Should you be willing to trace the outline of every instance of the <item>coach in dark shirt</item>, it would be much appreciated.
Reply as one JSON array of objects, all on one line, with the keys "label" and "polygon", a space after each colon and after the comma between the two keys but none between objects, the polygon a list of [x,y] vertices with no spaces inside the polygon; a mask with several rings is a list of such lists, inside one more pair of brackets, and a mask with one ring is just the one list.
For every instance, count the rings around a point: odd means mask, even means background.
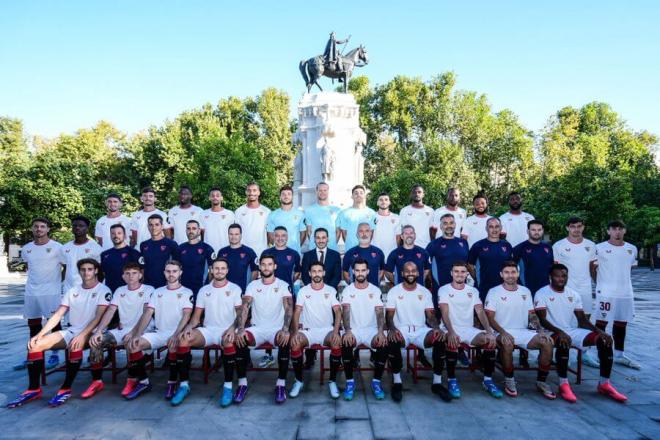
[{"label": "coach in dark shirt", "polygon": [[175,241],[165,237],[163,231],[163,218],[158,214],[153,214],[148,219],[148,228],[151,235],[150,239],[142,242],[140,245],[144,268],[144,283],[155,288],[163,287],[167,284],[164,273],[164,269],[168,261],[178,259],[178,246]]},{"label": "coach in dark shirt", "polygon": [[303,254],[301,274],[302,281],[306,285],[311,283],[309,272],[311,264],[318,261],[324,265],[325,272],[324,283],[336,289],[341,280],[341,264],[340,255],[338,252],[327,247],[328,243],[328,231],[324,228],[319,228],[314,231],[314,237],[316,248]]},{"label": "coach in dark shirt", "polygon": [[141,256],[140,252],[132,247],[127,245],[125,241],[126,233],[125,227],[119,223],[110,227],[110,233],[113,247],[102,252],[100,257],[101,261],[101,265],[104,275],[104,283],[110,288],[113,293],[117,288],[126,284],[123,278],[123,271],[124,265],[130,262],[138,262]]}]

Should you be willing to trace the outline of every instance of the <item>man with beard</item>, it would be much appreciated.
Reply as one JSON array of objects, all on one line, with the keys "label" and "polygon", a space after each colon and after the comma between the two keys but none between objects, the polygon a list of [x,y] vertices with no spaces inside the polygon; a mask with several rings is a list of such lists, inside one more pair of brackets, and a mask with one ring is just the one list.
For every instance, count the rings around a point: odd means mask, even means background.
[{"label": "man with beard", "polygon": [[163,218],[158,214],[152,214],[148,219],[148,226],[151,238],[145,241],[140,244],[140,251],[142,255],[142,261],[144,268],[145,283],[156,288],[164,287],[167,283],[165,275],[165,268],[167,263],[178,258],[178,247],[175,241],[165,237],[163,230]]},{"label": "man with beard", "polygon": [[178,195],[179,201],[179,205],[172,207],[168,212],[168,219],[173,229],[173,239],[180,245],[187,241],[187,224],[190,219],[199,222],[202,212],[203,212],[201,208],[192,204],[192,189],[188,186],[185,185],[180,187]]},{"label": "man with beard", "polygon": [[[109,193],[106,198],[106,206],[107,210],[106,214],[97,220],[95,228],[95,239],[104,251],[113,247],[113,243],[111,235],[111,227],[118,224],[123,226],[125,230],[130,229],[131,223],[131,219],[121,212],[122,204],[122,199],[120,195],[116,193]],[[124,234],[125,236],[126,244],[129,244],[129,238],[128,234]]]},{"label": "man with beard", "polygon": [[222,206],[223,196],[220,188],[214,187],[209,192],[209,200],[212,206],[203,212],[201,216],[202,235],[204,242],[208,243],[216,253],[221,249],[229,245],[228,236],[228,227],[235,222],[235,216],[233,212],[227,209]]},{"label": "man with beard", "polygon": [[358,237],[357,232],[358,226],[362,223],[367,223],[371,228],[375,227],[376,213],[374,210],[366,206],[366,188],[362,185],[355,185],[351,191],[353,202],[352,206],[340,211],[337,218],[337,226],[345,243],[344,252],[358,245]]},{"label": "man with beard", "polygon": [[395,214],[390,211],[391,202],[390,197],[387,193],[381,193],[377,201],[378,211],[376,216],[372,244],[382,250],[386,257],[397,247],[401,237],[401,227],[399,215]]},{"label": "man with beard", "polygon": [[251,182],[246,187],[246,196],[247,200],[245,204],[238,208],[235,212],[236,223],[240,225],[242,229],[244,245],[253,250],[256,255],[260,255],[267,247],[267,220],[272,210],[259,203],[261,192],[259,185],[255,182]]},{"label": "man with beard", "polygon": [[229,281],[239,286],[244,293],[248,282],[256,279],[258,272],[257,273],[256,255],[254,251],[242,243],[242,227],[238,224],[231,224],[228,229],[229,246],[224,247],[218,253],[218,257],[226,258],[229,263],[229,273],[227,277]]},{"label": "man with beard", "polygon": [[126,232],[125,227],[121,224],[115,224],[110,229],[110,236],[113,247],[109,248],[102,252],[100,257],[102,269],[105,277],[104,281],[107,286],[114,292],[121,286],[126,284],[123,278],[124,268],[127,263],[139,262],[141,254],[133,248],[127,245],[126,240]]},{"label": "man with beard", "polygon": [[425,193],[424,189],[421,185],[417,184],[411,188],[411,204],[403,208],[399,214],[401,226],[411,225],[415,228],[416,236],[415,245],[425,249],[431,239],[431,232],[433,221],[434,210],[429,206],[425,205],[423,201]]},{"label": "man with beard", "polygon": [[150,239],[151,235],[148,226],[148,220],[150,216],[156,214],[160,216],[163,221],[163,229],[168,231],[172,227],[167,221],[167,215],[164,211],[157,209],[155,205],[156,201],[156,197],[155,190],[149,186],[142,189],[140,200],[142,203],[142,209],[134,213],[131,219],[131,244],[136,250],[140,250],[140,244],[144,241]]},{"label": "man with beard", "polygon": [[92,258],[97,261],[100,261],[101,247],[96,241],[90,239],[88,234],[89,232],[90,220],[84,216],[78,215],[71,219],[71,225],[74,239],[63,245],[60,252],[61,262],[64,268],[65,273],[63,291],[66,292],[82,282],[77,266],[77,262],[85,258]]},{"label": "man with beard", "polygon": [[274,246],[264,251],[261,255],[271,255],[275,258],[276,266],[275,276],[279,279],[285,281],[288,285],[293,293],[293,286],[295,281],[300,278],[301,268],[301,264],[300,254],[295,250],[288,246],[288,230],[283,226],[276,226],[272,234]]},{"label": "man with beard", "polygon": [[369,283],[379,286],[383,275],[385,263],[385,258],[383,252],[378,248],[371,244],[372,230],[369,223],[360,223],[357,229],[356,235],[359,240],[358,245],[345,252],[342,266],[344,282],[351,283],[351,275],[352,265],[355,260],[360,258],[366,261],[369,267]]},{"label": "man with beard", "polygon": [[513,247],[527,240],[527,226],[529,221],[534,220],[534,216],[521,210],[522,206],[522,195],[518,192],[511,192],[508,197],[509,211],[500,216],[500,220],[502,224],[502,234]]},{"label": "man with beard", "polygon": [[459,206],[461,199],[461,195],[458,188],[449,188],[447,195],[445,207],[443,206],[435,210],[433,218],[431,234],[431,238],[435,238],[438,230],[442,228],[442,217],[447,214],[452,214],[455,222],[454,233],[455,237],[460,238],[463,224],[467,216],[465,210]]},{"label": "man with beard", "polygon": [[327,248],[337,251],[337,243],[339,235],[336,222],[338,214],[341,208],[329,204],[329,186],[326,182],[321,182],[316,185],[316,190],[317,202],[304,210],[305,216],[305,222],[307,229],[307,235],[309,238],[309,249],[313,251],[315,243],[311,239],[319,228],[325,229],[328,234],[328,239]]},{"label": "man with beard", "polygon": [[486,221],[492,217],[487,214],[488,208],[488,200],[485,194],[479,193],[473,197],[473,215],[466,218],[461,231],[461,237],[466,239],[470,248],[478,241],[487,237]]},{"label": "man with beard", "polygon": [[[445,213],[440,219],[441,236],[433,240],[426,249],[431,260],[433,280],[433,288],[432,292],[437,292],[438,288],[452,282],[451,271],[454,263],[458,261],[467,261],[469,246],[467,241],[459,236],[455,233],[457,226],[454,214],[450,213]],[[437,295],[434,294],[434,304],[437,304]]]},{"label": "man with beard", "polygon": [[303,284],[306,285],[311,283],[311,279],[309,275],[309,271],[312,262],[319,261],[324,265],[325,272],[324,283],[336,289],[342,278],[341,263],[341,257],[338,252],[328,247],[329,239],[329,231],[323,228],[317,228],[314,233],[315,248],[305,253],[302,260],[301,277]]},{"label": "man with beard", "polygon": [[470,249],[468,257],[469,268],[471,273],[476,275],[475,279],[480,293],[480,298],[483,302],[490,289],[501,284],[501,277],[500,275],[503,263],[513,259],[513,251],[511,245],[505,240],[500,238],[501,228],[501,224],[498,218],[492,217],[487,220],[486,226],[487,230],[487,238],[481,240],[475,243]]},{"label": "man with beard", "polygon": [[304,212],[301,208],[293,209],[293,190],[291,186],[286,185],[280,188],[280,207],[269,214],[267,222],[268,243],[274,243],[274,232],[277,227],[284,227],[288,234],[287,246],[295,251],[300,255],[302,245],[306,236],[306,227],[304,222],[305,216]]},{"label": "man with beard", "polygon": [[385,269],[385,275],[392,285],[402,282],[403,267],[407,262],[412,261],[417,267],[419,274],[418,283],[422,285],[429,274],[430,268],[429,255],[425,249],[415,244],[416,240],[416,231],[413,225],[407,225],[402,227],[402,240],[403,244],[392,251],[387,258]]},{"label": "man with beard", "polygon": [[193,304],[195,304],[199,290],[205,283],[212,263],[214,258],[214,252],[211,246],[201,240],[201,228],[198,220],[189,220],[186,225],[187,242],[181,244],[178,248],[178,258],[182,265],[182,271],[181,284],[190,289],[193,293]]},{"label": "man with beard", "polygon": [[537,291],[549,283],[548,273],[554,261],[552,247],[547,243],[541,241],[543,237],[544,230],[544,226],[542,222],[538,220],[530,220],[527,229],[529,239],[523,242],[514,247],[513,252],[514,259],[521,267],[521,284],[528,288],[534,297]]}]

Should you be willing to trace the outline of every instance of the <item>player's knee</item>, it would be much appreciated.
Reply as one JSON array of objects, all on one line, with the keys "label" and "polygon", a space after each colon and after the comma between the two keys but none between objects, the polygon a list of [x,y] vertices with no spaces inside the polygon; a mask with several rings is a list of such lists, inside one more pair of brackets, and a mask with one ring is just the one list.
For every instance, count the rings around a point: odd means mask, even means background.
[{"label": "player's knee", "polygon": [[508,340],[501,340],[499,341],[500,349],[503,351],[509,353],[513,351],[514,347],[514,343]]}]

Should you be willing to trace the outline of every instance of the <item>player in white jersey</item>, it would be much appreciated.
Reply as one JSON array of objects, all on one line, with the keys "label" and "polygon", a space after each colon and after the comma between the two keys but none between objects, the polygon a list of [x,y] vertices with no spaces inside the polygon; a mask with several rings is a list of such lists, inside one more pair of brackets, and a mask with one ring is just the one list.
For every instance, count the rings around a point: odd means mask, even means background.
[{"label": "player in white jersey", "polygon": [[[41,375],[44,368],[43,351],[50,349],[68,349],[68,358],[66,364],[66,373],[64,381],[56,394],[49,402],[49,406],[54,407],[64,404],[71,396],[72,392],[71,388],[74,380],[79,370],[83,355],[83,350],[88,347],[88,341],[93,330],[103,315],[112,295],[108,287],[100,282],[100,265],[95,259],[82,259],[76,264],[83,283],[72,288],[64,294],[60,306],[41,330],[35,336],[31,337],[28,343],[28,368],[29,384],[28,389],[22,393],[15,399],[7,404],[7,408],[14,408],[25,404],[42,396],[42,390],[40,386]],[[65,330],[53,331],[68,312],[70,326]]]},{"label": "player in white jersey", "polygon": [[378,208],[372,240],[372,244],[382,250],[386,258],[391,251],[397,247],[400,240],[401,232],[400,216],[389,211],[391,203],[389,194],[382,192],[378,197],[377,204]]},{"label": "player in white jersey", "polygon": [[291,359],[295,376],[295,381],[289,394],[290,397],[297,397],[303,388],[303,349],[316,345],[329,346],[331,350],[330,357],[330,370],[329,389],[331,397],[335,399],[339,397],[339,391],[336,384],[336,378],[341,362],[341,339],[340,335],[341,315],[341,307],[336,297],[337,293],[333,287],[324,284],[325,271],[323,264],[317,261],[310,265],[309,274],[312,282],[302,288],[298,293],[291,326],[292,330],[291,339]]},{"label": "player in white jersey", "polygon": [[461,237],[461,232],[464,222],[467,217],[466,210],[460,207],[461,194],[458,188],[449,188],[447,192],[446,204],[434,211],[431,234],[431,238],[435,239],[437,235],[437,231],[441,229],[442,223],[441,219],[446,214],[452,214],[456,225],[454,232],[454,237]]},{"label": "player in white jersey", "polygon": [[[169,260],[165,266],[164,271],[166,285],[155,290],[143,314],[128,336],[129,342],[128,346],[129,376],[137,378],[137,382],[132,391],[125,395],[126,400],[132,400],[151,390],[151,386],[145,367],[146,362],[143,350],[157,350],[163,347],[168,347],[169,377],[165,394],[165,400],[171,400],[176,392],[179,373],[178,364],[184,361],[189,354],[189,350],[183,353],[178,353],[180,339],[182,332],[189,320],[192,312],[193,292],[180,284],[182,270],[181,263],[175,260]],[[153,317],[154,327],[149,326]]]},{"label": "player in white jersey", "polygon": [[[272,255],[265,254],[260,257],[259,268],[261,278],[253,281],[247,286],[243,299],[243,305],[240,325],[236,332],[236,343],[238,347],[251,346],[259,346],[265,343],[278,347],[278,376],[275,388],[276,403],[281,404],[286,400],[286,378],[288,371],[290,347],[290,329],[293,312],[293,303],[289,285],[285,282],[275,277],[276,262]],[[245,329],[249,309],[252,313],[251,320],[252,326]]]},{"label": "player in white jersey", "polygon": [[78,261],[84,258],[92,258],[100,262],[100,255],[103,250],[99,244],[95,241],[90,239],[88,235],[90,223],[89,219],[83,216],[75,216],[71,222],[74,239],[61,246],[60,253],[61,263],[64,267],[65,273],[63,291],[66,292],[73,287],[80,284],[82,281],[76,266]]},{"label": "player in white jersey", "polygon": [[220,188],[214,187],[209,192],[209,200],[212,207],[202,212],[200,223],[203,231],[203,240],[213,248],[216,254],[221,249],[229,245],[228,234],[228,229],[231,224],[235,223],[235,216],[233,211],[227,209],[222,206],[223,196]]},{"label": "player in white jersey", "polygon": [[468,246],[471,247],[474,243],[487,237],[487,220],[492,217],[487,214],[488,210],[488,200],[485,194],[479,193],[473,197],[473,210],[474,214],[466,218],[461,231],[461,237],[468,241]]},{"label": "player in white jersey", "polygon": [[408,225],[414,226],[416,233],[416,240],[414,244],[425,249],[431,240],[431,230],[433,226],[433,221],[434,211],[432,207],[425,205],[423,201],[424,197],[424,188],[418,184],[412,187],[411,192],[411,204],[403,208],[399,213],[401,227]]},{"label": "player in white jersey", "polygon": [[354,282],[348,285],[342,292],[343,325],[344,331],[343,338],[342,357],[346,382],[346,387],[344,391],[344,399],[350,401],[354,396],[355,386],[353,371],[355,359],[354,348],[364,346],[374,350],[374,377],[371,382],[371,387],[376,399],[381,401],[385,396],[381,382],[387,358],[387,339],[384,329],[384,305],[381,299],[381,292],[378,287],[368,282],[369,267],[366,261],[362,259],[357,259],[353,262],[352,269]]},{"label": "player in white jersey", "polygon": [[[127,230],[130,229],[131,223],[131,219],[120,211],[123,203],[120,195],[116,193],[109,193],[106,198],[106,214],[98,219],[95,226],[95,239],[104,251],[113,247],[110,229],[113,225],[120,224]],[[126,235],[126,244],[129,244],[129,237]]]},{"label": "player in white jersey", "polygon": [[569,274],[568,268],[562,264],[555,263],[550,270],[550,284],[537,291],[534,300],[535,309],[541,324],[552,333],[556,348],[555,358],[560,382],[559,391],[562,398],[572,403],[576,402],[577,398],[570,387],[567,376],[570,347],[596,346],[600,360],[600,379],[596,391],[620,402],[625,402],[628,398],[617,391],[610,382],[610,377],[613,360],[612,337],[592,324],[586,316],[583,310],[579,294],[566,285]]},{"label": "player in white jersey", "polygon": [[167,213],[155,207],[156,199],[155,190],[149,186],[142,189],[140,200],[142,203],[142,209],[134,213],[131,218],[131,244],[136,250],[140,251],[140,244],[144,241],[149,240],[151,236],[148,226],[148,220],[150,216],[155,214],[160,215],[163,221],[163,228],[166,232],[166,236],[171,236],[171,225],[167,222]]},{"label": "player in white jersey", "polygon": [[604,331],[607,327],[608,323],[612,322],[612,335],[614,342],[614,362],[635,369],[641,369],[639,364],[624,354],[624,347],[627,323],[632,321],[634,316],[634,299],[631,278],[631,268],[637,266],[638,251],[634,245],[624,241],[627,226],[621,221],[615,220],[608,223],[607,232],[609,236],[609,240],[596,245],[596,258],[591,265],[591,269],[596,282],[596,326]]},{"label": "player in white jersey", "polygon": [[511,192],[508,197],[509,211],[500,216],[500,220],[502,225],[502,234],[510,244],[514,247],[528,239],[528,222],[535,219],[534,216],[521,210],[522,206],[522,198],[520,192]]},{"label": "player in white jersey", "polygon": [[[446,334],[448,391],[453,398],[460,398],[461,392],[455,374],[459,347],[464,344],[478,347],[482,349],[482,360],[484,372],[483,387],[490,395],[496,398],[502,398],[502,392],[495,384],[492,379],[496,356],[496,339],[484,311],[482,303],[479,297],[479,291],[475,288],[466,284],[468,273],[467,263],[463,261],[457,261],[452,264],[451,274],[452,282],[439,288],[438,293],[438,303],[443,322],[442,329]],[[474,327],[474,317],[475,313],[484,329]]]},{"label": "player in white jersey", "polygon": [[403,268],[403,281],[388,292],[386,308],[386,319],[388,331],[388,355],[393,377],[393,383],[391,391],[392,399],[397,402],[402,400],[402,392],[401,371],[403,362],[401,353],[401,349],[411,345],[420,348],[433,347],[433,375],[432,392],[447,402],[451,401],[451,396],[446,388],[442,384],[442,372],[445,356],[444,334],[441,330],[435,312],[430,291],[423,286],[417,283],[419,273],[416,264],[412,261],[405,264]]},{"label": "player in white jersey", "polygon": [[261,193],[259,185],[254,182],[247,184],[246,191],[247,202],[235,211],[235,215],[236,223],[242,227],[244,245],[254,250],[255,254],[259,256],[267,247],[267,220],[271,210],[265,206],[260,204],[259,200]]},{"label": "player in white jersey", "polygon": [[549,334],[544,331],[535,312],[531,292],[525,287],[518,284],[519,271],[517,264],[513,261],[508,261],[503,264],[501,272],[503,283],[489,290],[484,305],[491,327],[498,333],[497,338],[505,380],[505,393],[513,398],[518,396],[514,375],[513,358],[513,351],[516,346],[525,349],[539,350],[537,377],[536,386],[543,396],[551,400],[557,397],[546,381],[550,369],[553,350],[553,342]]},{"label": "player in white jersey", "polygon": [[184,185],[180,187],[178,194],[179,205],[170,208],[167,215],[168,221],[173,230],[173,238],[179,245],[188,241],[186,230],[186,226],[189,220],[194,220],[200,223],[203,210],[199,207],[192,204],[192,191],[190,187]]},{"label": "player in white jersey", "polygon": [[[128,346],[130,334],[144,312],[154,290],[151,286],[142,284],[143,276],[142,267],[136,262],[128,262],[122,269],[122,278],[126,284],[117,288],[107,309],[90,339],[90,358],[92,382],[88,388],[81,394],[81,398],[90,398],[105,388],[102,380],[103,356],[104,350],[114,346]],[[121,394],[125,396],[132,391],[136,383],[136,378],[129,376]],[[119,324],[116,328],[108,329],[113,320],[115,313],[119,313]]]},{"label": "player in white jersey", "polygon": [[241,403],[247,391],[247,382],[246,373],[247,359],[244,352],[239,363],[237,359],[237,352],[234,342],[236,329],[240,322],[242,302],[241,297],[241,288],[227,280],[229,265],[227,260],[223,258],[218,258],[211,264],[212,281],[199,290],[194,312],[190,321],[183,330],[181,334],[177,356],[182,358],[179,364],[180,385],[170,403],[175,406],[180,404],[190,392],[189,379],[190,359],[190,347],[201,348],[211,346],[221,346],[224,375],[224,383],[221,394],[220,405],[224,407],[230,406],[233,400],[232,391],[233,373],[236,366],[239,379],[239,391],[236,396],[240,399],[235,403]]}]

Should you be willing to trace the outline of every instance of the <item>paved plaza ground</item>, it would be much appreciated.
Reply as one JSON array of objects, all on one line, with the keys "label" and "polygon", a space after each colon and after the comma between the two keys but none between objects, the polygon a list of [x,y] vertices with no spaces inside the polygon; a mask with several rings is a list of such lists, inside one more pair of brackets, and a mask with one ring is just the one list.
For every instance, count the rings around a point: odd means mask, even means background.
[{"label": "paved plaza ground", "polygon": [[[296,399],[289,399],[284,405],[276,406],[273,401],[274,373],[248,373],[251,388],[243,405],[220,409],[217,403],[222,372],[212,373],[209,385],[204,385],[200,372],[192,372],[192,393],[182,406],[173,408],[162,398],[167,373],[161,370],[153,375],[154,391],[131,402],[124,401],[119,394],[125,378],[122,374],[117,385],[110,384],[109,374],[105,373],[106,389],[90,401],[84,401],[78,396],[89,383],[89,373],[81,372],[74,386],[74,395],[68,403],[57,409],[48,409],[46,402],[61,383],[63,372],[49,375],[44,399],[15,410],[0,409],[0,438],[5,439],[115,439],[179,438],[268,439],[423,439],[456,438],[596,439],[601,438],[626,439],[660,439],[660,271],[651,272],[644,268],[634,270],[637,317],[628,330],[627,353],[642,364],[641,372],[615,366],[612,378],[618,389],[629,396],[628,404],[619,404],[595,394],[598,370],[586,367],[582,385],[573,385],[579,400],[575,405],[559,400],[549,402],[534,390],[535,372],[517,373],[520,397],[495,400],[480,389],[480,374],[462,370],[457,374],[463,390],[463,397],[448,404],[431,394],[429,374],[416,385],[404,370],[404,400],[397,405],[388,397],[383,401],[376,401],[364,387],[369,385],[370,373],[357,374],[358,391],[354,401],[331,400],[325,387],[319,387],[317,370],[307,377],[306,390]],[[0,404],[4,404],[26,387],[26,371],[13,371],[11,366],[24,359],[28,330],[21,315],[23,299],[22,278],[0,279]],[[552,372],[549,381],[556,387],[556,375]],[[495,381],[502,382],[501,373],[495,373]],[[385,381],[389,392],[389,377],[386,372]],[[340,388],[344,384],[340,374]]]}]

